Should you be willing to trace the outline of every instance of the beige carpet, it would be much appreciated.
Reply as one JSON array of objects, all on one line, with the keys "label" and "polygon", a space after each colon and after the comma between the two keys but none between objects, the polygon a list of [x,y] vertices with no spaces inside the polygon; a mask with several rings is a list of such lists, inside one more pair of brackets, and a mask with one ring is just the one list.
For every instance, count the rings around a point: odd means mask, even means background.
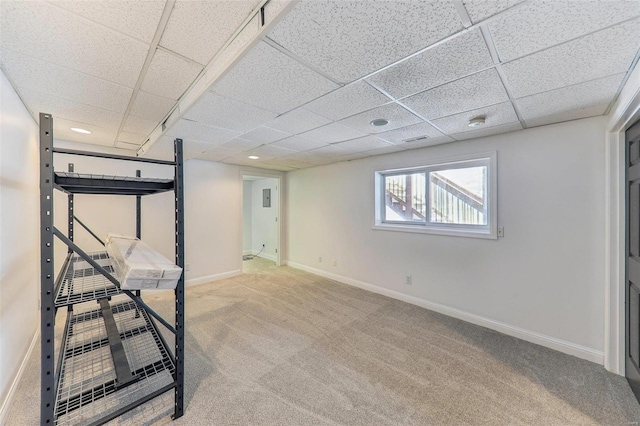
[{"label": "beige carpet", "polygon": [[[111,424],[236,425],[445,425],[632,425],[640,421],[640,407],[623,378],[606,372],[601,366],[400,302],[287,267],[278,267],[260,258],[246,262],[243,276],[187,288],[186,405],[184,417],[171,424],[173,398],[168,393]],[[9,415],[8,425],[38,424],[39,353],[33,354]],[[163,314],[170,315],[172,300],[164,293],[145,298]]]}]

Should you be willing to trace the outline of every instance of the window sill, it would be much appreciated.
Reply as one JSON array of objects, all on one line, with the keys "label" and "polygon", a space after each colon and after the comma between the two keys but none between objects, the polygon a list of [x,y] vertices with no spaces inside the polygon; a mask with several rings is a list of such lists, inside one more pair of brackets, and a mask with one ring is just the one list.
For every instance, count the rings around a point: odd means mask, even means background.
[{"label": "window sill", "polygon": [[434,227],[416,226],[396,224],[377,223],[372,226],[373,230],[391,231],[426,234],[450,236],[498,240],[497,231],[489,232],[485,230],[477,231],[467,229],[461,230],[455,229]]}]

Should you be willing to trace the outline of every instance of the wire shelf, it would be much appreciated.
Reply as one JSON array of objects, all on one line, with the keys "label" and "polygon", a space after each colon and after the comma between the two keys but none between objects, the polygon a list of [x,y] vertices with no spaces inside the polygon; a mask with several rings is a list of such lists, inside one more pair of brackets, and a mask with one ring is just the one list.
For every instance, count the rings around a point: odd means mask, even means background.
[{"label": "wire shelf", "polygon": [[[95,300],[102,298],[116,295],[121,293],[120,289],[78,255],[74,254],[70,259],[66,270],[62,272],[64,277],[55,298],[55,306],[60,307]],[[88,255],[110,273],[113,274],[113,268],[107,252],[95,252]]]},{"label": "wire shelf", "polygon": [[55,182],[57,186],[71,193],[98,194],[145,195],[170,191],[174,189],[173,178],[154,178],[122,176],[95,174],[84,174],[69,172],[55,172]]},{"label": "wire shelf", "polygon": [[55,425],[85,425],[99,420],[174,383],[175,366],[170,354],[144,309],[139,309],[133,300],[110,306],[114,317],[131,371],[135,377],[134,381],[121,388],[117,382],[116,372],[110,351],[107,333],[100,309],[79,313],[70,318],[66,332],[67,337],[61,354],[63,358],[56,395],[55,416]]}]

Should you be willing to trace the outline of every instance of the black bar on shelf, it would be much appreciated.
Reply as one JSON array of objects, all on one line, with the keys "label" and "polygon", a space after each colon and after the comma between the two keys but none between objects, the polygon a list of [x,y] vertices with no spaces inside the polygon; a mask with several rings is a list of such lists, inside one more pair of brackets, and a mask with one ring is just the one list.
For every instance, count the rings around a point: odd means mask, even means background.
[{"label": "black bar on shelf", "polygon": [[67,255],[59,274],[56,280],[54,290],[54,297],[59,293],[60,289],[61,286],[67,273],[69,266],[70,268],[71,257],[73,256],[73,252],[74,251],[70,250]]},{"label": "black bar on shelf", "polygon": [[55,400],[54,326],[55,313],[54,297],[54,244],[53,233],[54,229],[53,188],[54,183],[53,162],[53,120],[51,114],[39,113],[39,119],[40,127],[39,131],[40,143],[39,149],[40,163],[40,215],[41,271],[40,316],[41,338],[41,383],[40,406],[40,421],[41,425],[53,424],[55,420],[54,414]]},{"label": "black bar on shelf", "polygon": [[159,396],[175,387],[175,382],[162,388],[114,412],[90,424],[89,426],[97,426],[102,425],[143,404]]},{"label": "black bar on shelf", "polygon": [[85,151],[68,149],[56,148],[53,152],[57,153],[74,155],[95,157],[119,160],[130,161],[143,162],[156,164],[169,165],[174,165],[175,163],[170,161],[153,159],[149,158],[133,157],[118,155]]},{"label": "black bar on shelf", "polygon": [[120,334],[116,325],[111,307],[107,299],[103,298],[98,301],[100,305],[103,319],[107,333],[107,336],[116,374],[117,389],[125,386],[134,380],[124,348],[120,336]]},{"label": "black bar on shelf", "polygon": [[[181,417],[184,412],[184,367],[185,363],[184,356],[184,319],[185,296],[184,293],[184,271],[180,277],[175,289],[175,327],[176,331],[175,340],[175,361],[176,369],[174,378],[176,382],[173,419]],[[184,237],[184,197],[183,174],[183,140],[177,137],[174,141],[174,155],[175,165],[174,180],[175,202],[175,250],[176,264],[184,270],[185,262]]]},{"label": "black bar on shelf", "polygon": [[[72,248],[74,252],[84,259],[86,261],[94,268],[119,288],[121,283],[86,253],[71,241],[62,233],[58,229],[54,227],[53,230],[54,235],[60,239],[64,243]],[[163,325],[173,333],[176,334],[176,329],[173,327],[141,299],[128,290],[123,290],[123,292],[136,302],[140,307],[144,309],[155,318]]]},{"label": "black bar on shelf", "polygon": [[[60,376],[62,369],[62,364],[66,357],[62,356],[62,352],[58,357],[57,368],[55,378],[55,395],[57,395],[58,388],[60,381]],[[61,342],[63,347],[66,345],[69,329],[70,331],[70,322],[72,317],[71,313],[67,313],[65,326]]]},{"label": "black bar on shelf", "polygon": [[86,225],[76,216],[74,214],[73,219],[74,219],[91,235],[99,242],[104,246],[105,246],[105,242],[101,239]]}]

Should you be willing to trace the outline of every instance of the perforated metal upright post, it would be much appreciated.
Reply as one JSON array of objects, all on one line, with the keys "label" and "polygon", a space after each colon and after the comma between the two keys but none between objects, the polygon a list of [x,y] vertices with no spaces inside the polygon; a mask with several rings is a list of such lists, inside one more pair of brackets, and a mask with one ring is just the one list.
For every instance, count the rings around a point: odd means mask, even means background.
[{"label": "perforated metal upright post", "polygon": [[[136,197],[136,238],[141,239],[141,201],[142,197],[138,194]],[[141,170],[136,170],[136,177],[141,177]]]},{"label": "perforated metal upright post", "polygon": [[174,419],[181,417],[183,413],[184,373],[184,336],[185,332],[184,327],[184,268],[185,264],[184,249],[184,202],[183,179],[183,143],[182,139],[175,139],[174,144],[175,174],[174,180],[175,206],[175,248],[176,264],[183,268],[183,272],[177,284],[175,291],[175,327],[176,331],[175,342],[176,375],[175,402]]},{"label": "perforated metal upright post", "polygon": [[[74,241],[74,195],[70,193],[68,196],[68,238],[72,241]],[[74,164],[69,162],[68,167],[68,172],[73,173],[74,171]],[[68,253],[72,253],[72,250],[69,246]]]},{"label": "perforated metal upright post", "polygon": [[40,225],[41,251],[41,292],[40,296],[41,308],[41,425],[54,424],[55,389],[54,358],[54,320],[55,316],[54,297],[54,237],[53,233],[54,225],[53,196],[54,175],[53,170],[53,131],[52,118],[51,114],[39,113],[40,125]]}]

